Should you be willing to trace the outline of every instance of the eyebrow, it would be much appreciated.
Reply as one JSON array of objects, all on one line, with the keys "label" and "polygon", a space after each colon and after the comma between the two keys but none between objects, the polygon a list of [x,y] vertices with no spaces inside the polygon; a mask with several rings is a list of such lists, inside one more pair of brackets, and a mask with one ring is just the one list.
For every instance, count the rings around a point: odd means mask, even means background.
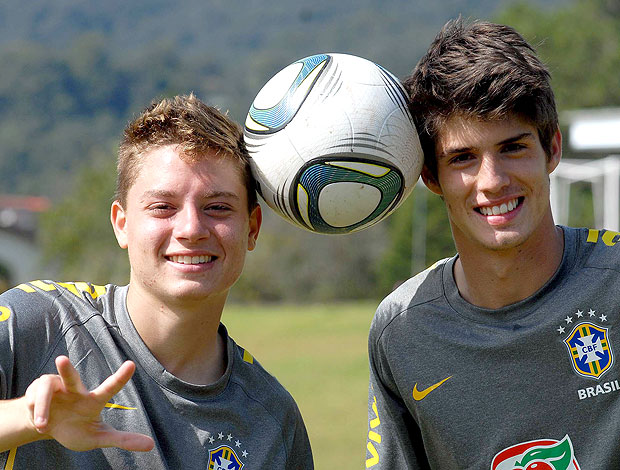
[{"label": "eyebrow", "polygon": [[[173,198],[178,196],[178,194],[171,191],[165,190],[149,190],[142,194],[142,198],[159,198],[166,199]],[[219,199],[217,198],[234,199],[239,200],[240,198],[236,193],[228,191],[212,191],[204,194],[204,199]]]},{"label": "eyebrow", "polygon": [[[448,149],[450,150],[440,153],[442,154],[437,155],[437,159],[445,158],[449,156],[466,152],[470,151],[475,147],[459,147],[461,148]],[[510,137],[496,144],[499,145],[504,145],[516,142],[525,138],[532,137],[533,134],[530,132],[523,132],[523,133]]]},{"label": "eyebrow", "polygon": [[532,137],[533,134],[530,132],[525,132],[520,134],[513,137],[508,138],[498,143],[498,145],[502,145],[515,142],[523,139],[528,137]]}]

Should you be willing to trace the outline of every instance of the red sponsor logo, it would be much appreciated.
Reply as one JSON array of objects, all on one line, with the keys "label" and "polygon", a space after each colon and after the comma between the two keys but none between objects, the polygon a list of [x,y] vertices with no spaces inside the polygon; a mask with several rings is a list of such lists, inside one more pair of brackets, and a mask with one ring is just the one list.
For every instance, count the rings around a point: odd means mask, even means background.
[{"label": "red sponsor logo", "polygon": [[514,445],[503,450],[497,454],[492,461],[491,470],[581,470],[574,454],[572,443],[567,435],[560,441],[549,439],[544,439],[531,441]]}]

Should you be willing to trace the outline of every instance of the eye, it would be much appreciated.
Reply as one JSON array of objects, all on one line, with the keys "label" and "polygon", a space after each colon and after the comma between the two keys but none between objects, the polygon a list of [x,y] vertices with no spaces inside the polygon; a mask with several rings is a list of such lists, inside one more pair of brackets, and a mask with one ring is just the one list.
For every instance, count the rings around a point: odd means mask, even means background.
[{"label": "eye", "polygon": [[205,209],[206,212],[213,215],[223,215],[228,213],[233,210],[230,206],[223,204],[215,203],[207,206]]},{"label": "eye", "polygon": [[156,216],[164,216],[174,211],[174,207],[170,204],[162,202],[158,202],[160,203],[156,203],[150,204],[147,208],[148,212]]},{"label": "eye", "polygon": [[452,164],[458,164],[467,162],[473,159],[475,159],[474,158],[473,154],[469,153],[461,153],[463,154],[458,154],[449,159],[449,163]]},{"label": "eye", "polygon": [[518,152],[528,147],[525,144],[521,143],[513,142],[515,143],[510,143],[505,145],[502,150],[505,152],[510,153]]}]

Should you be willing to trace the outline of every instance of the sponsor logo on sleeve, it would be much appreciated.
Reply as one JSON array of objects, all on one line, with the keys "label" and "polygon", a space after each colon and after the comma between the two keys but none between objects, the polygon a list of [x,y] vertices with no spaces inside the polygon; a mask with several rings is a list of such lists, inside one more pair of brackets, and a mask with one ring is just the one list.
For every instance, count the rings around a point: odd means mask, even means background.
[{"label": "sponsor logo on sleeve", "polygon": [[382,438],[377,429],[380,426],[381,422],[379,415],[376,396],[373,396],[372,410],[372,414],[369,413],[369,428],[367,445],[367,449],[370,454],[366,461],[366,468],[370,468],[378,464],[380,460],[379,454],[374,444],[381,444]]}]

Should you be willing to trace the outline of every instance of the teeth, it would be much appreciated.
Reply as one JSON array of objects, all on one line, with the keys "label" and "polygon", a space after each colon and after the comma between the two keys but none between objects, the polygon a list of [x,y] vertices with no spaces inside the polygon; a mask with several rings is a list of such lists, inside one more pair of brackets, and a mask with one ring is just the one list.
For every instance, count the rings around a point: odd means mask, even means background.
[{"label": "teeth", "polygon": [[481,207],[480,210],[481,214],[486,216],[497,215],[501,215],[511,211],[515,209],[518,205],[518,199],[515,198],[507,203],[504,203],[498,206],[486,207]]},{"label": "teeth", "polygon": [[173,262],[183,264],[200,264],[207,263],[212,261],[212,256],[175,256],[177,255],[169,257]]}]

